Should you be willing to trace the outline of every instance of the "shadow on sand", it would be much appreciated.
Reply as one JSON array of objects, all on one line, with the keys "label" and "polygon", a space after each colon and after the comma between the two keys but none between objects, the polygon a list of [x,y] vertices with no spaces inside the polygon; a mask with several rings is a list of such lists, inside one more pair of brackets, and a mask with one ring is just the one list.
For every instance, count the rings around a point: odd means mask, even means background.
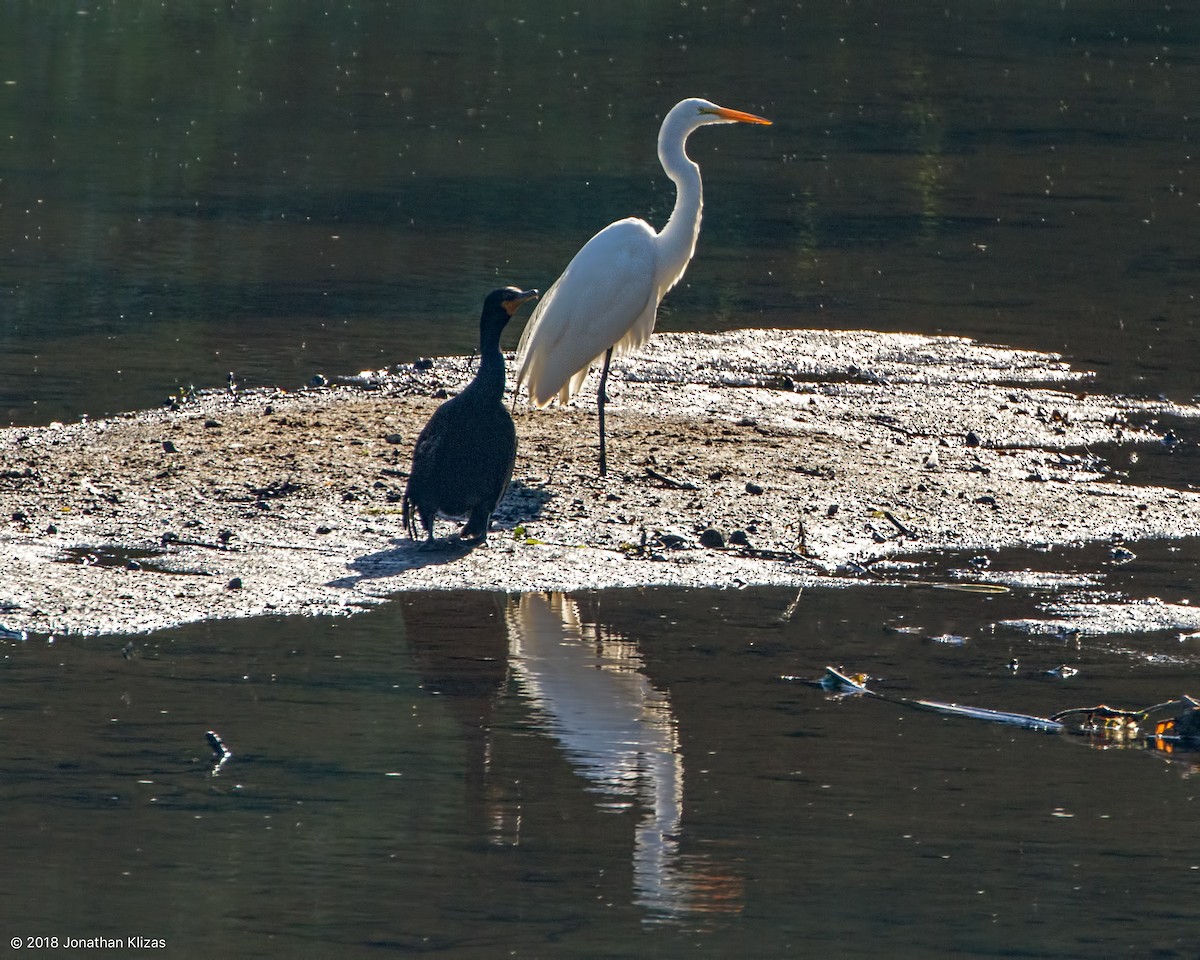
[{"label": "shadow on sand", "polygon": [[[356,558],[347,565],[352,573],[329,582],[327,586],[351,589],[362,581],[400,574],[411,570],[450,563],[465,556],[482,544],[464,542],[453,536],[446,538],[436,538],[437,526],[434,541],[400,539],[392,540],[393,547]],[[508,537],[520,523],[538,517],[551,495],[543,489],[526,486],[518,481],[512,483],[496,511],[490,536]]]}]

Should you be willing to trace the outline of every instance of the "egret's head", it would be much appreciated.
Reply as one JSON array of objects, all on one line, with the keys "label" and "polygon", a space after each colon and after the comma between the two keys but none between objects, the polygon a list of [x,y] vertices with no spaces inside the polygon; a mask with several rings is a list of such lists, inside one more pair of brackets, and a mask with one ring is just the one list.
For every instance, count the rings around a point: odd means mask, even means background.
[{"label": "egret's head", "polygon": [[664,122],[677,116],[686,126],[698,126],[703,124],[740,122],[766,125],[770,125],[772,121],[756,115],[723,107],[702,98],[691,98],[682,101],[672,108]]}]

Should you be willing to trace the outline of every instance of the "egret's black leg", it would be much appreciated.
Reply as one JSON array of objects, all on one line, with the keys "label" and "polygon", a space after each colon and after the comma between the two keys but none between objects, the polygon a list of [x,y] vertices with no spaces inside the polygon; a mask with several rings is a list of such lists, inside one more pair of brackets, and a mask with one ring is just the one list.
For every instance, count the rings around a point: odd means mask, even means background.
[{"label": "egret's black leg", "polygon": [[597,398],[598,408],[600,440],[599,455],[600,475],[605,477],[607,472],[605,430],[605,405],[607,401],[606,386],[613,349],[611,346],[606,352],[600,380]]}]

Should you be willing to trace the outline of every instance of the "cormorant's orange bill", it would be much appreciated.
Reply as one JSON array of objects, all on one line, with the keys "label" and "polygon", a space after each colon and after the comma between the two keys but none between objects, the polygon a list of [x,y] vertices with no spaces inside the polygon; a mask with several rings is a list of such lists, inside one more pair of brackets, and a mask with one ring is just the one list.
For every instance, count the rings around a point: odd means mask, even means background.
[{"label": "cormorant's orange bill", "polygon": [[509,315],[513,316],[518,308],[526,302],[530,300],[537,299],[539,295],[539,291],[535,289],[522,291],[517,295],[510,299],[504,301],[502,305]]},{"label": "cormorant's orange bill", "polygon": [[771,125],[772,121],[762,117],[748,113],[736,110],[720,107],[714,109],[702,111],[714,114],[726,120],[732,121],[766,125]]}]

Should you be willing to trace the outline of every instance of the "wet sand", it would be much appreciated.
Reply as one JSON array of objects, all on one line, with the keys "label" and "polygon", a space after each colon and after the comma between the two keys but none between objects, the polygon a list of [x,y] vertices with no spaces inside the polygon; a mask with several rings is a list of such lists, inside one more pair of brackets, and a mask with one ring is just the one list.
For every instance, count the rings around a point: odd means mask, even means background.
[{"label": "wet sand", "polygon": [[403,531],[400,507],[413,440],[432,410],[472,374],[472,358],[449,358],[367,374],[308,391],[219,391],[103,421],[0,430],[0,624],[6,632],[94,634],[145,631],[203,619],[279,613],[344,614],[382,601],[393,592],[418,589],[564,590],[660,584],[722,587],[840,583],[867,578],[889,560],[934,551],[1200,536],[1200,491],[1131,484],[1119,468],[1140,445],[1161,443],[1154,416],[1200,417],[1200,407],[1089,394],[1088,375],[1052,355],[1005,349],[958,338],[853,332],[744,330],[718,335],[656,335],[642,354],[614,366],[608,418],[610,475],[598,477],[594,380],[571,408],[515,411],[520,446],[513,481],[486,545],[470,550],[449,540],[458,525],[438,522],[439,548],[421,549]]}]

